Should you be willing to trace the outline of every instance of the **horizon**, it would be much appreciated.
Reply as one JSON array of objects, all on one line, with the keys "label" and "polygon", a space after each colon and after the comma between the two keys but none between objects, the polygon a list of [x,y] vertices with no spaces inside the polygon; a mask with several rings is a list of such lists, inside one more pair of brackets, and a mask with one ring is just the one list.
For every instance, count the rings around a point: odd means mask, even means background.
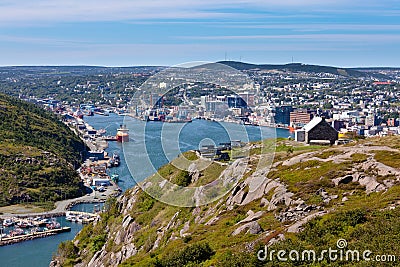
[{"label": "horizon", "polygon": [[[210,62],[209,63],[233,62],[245,64],[263,66],[261,65],[281,66],[295,64],[301,64],[305,65],[329,67],[335,68],[352,69],[369,69],[376,68],[389,69],[391,68],[396,69],[400,69],[400,65],[398,66],[346,66],[326,65],[322,65],[310,63],[297,62],[279,63],[257,63],[240,61],[220,60],[222,61]],[[154,68],[160,67],[167,68],[177,66],[181,64],[175,65],[118,65],[81,65],[77,64],[65,65],[61,64],[59,65],[0,65],[0,68],[25,67],[87,67],[110,68],[133,68],[152,67],[156,67]]]},{"label": "horizon", "polygon": [[94,1],[62,0],[55,2],[48,0],[40,0],[33,2],[25,0],[14,2],[6,0],[0,1],[0,47],[3,53],[0,62],[0,66],[71,66],[75,65],[96,66],[172,66],[187,62],[200,61],[215,62],[225,60],[251,62],[255,64],[285,64],[292,61],[313,65],[338,66],[343,68],[378,67],[400,67],[398,52],[400,44],[400,2],[393,0],[376,1],[372,0],[355,0],[350,3],[344,0],[329,0],[324,2],[313,0],[302,2],[291,0],[273,1],[269,0],[197,1],[193,0],[183,1],[156,0],[152,2],[123,0],[112,2],[101,0]]}]

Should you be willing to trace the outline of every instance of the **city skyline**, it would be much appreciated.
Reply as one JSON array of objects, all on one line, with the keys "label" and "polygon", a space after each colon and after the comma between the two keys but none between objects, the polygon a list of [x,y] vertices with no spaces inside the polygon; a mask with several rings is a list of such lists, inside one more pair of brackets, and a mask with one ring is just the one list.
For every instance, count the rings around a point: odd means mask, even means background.
[{"label": "city skyline", "polygon": [[398,52],[400,41],[400,4],[394,0],[374,1],[353,1],[349,3],[342,0],[336,1],[307,1],[300,3],[294,0],[270,1],[247,0],[221,1],[154,1],[150,2],[121,0],[117,2],[102,1],[56,1],[42,0],[33,2],[23,1],[16,2],[8,1],[0,1],[0,45],[2,53],[0,65],[90,65],[113,66],[172,65],[192,61],[210,61],[231,60],[249,62],[257,64],[282,64],[294,62],[345,67],[362,67],[377,66],[400,67]]}]

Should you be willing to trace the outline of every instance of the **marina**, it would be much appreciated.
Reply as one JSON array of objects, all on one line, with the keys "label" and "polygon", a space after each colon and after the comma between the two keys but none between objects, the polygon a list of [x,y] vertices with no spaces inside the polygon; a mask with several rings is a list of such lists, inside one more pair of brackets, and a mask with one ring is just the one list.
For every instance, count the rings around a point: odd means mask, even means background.
[{"label": "marina", "polygon": [[17,235],[8,237],[4,236],[5,237],[0,238],[0,246],[10,245],[13,244],[38,238],[42,238],[52,236],[61,233],[69,232],[71,231],[71,227],[61,227],[63,228],[51,229],[27,233],[24,233],[20,235]]},{"label": "marina", "polygon": [[62,233],[71,231],[71,227],[66,227],[61,225],[61,223],[56,219],[64,215],[67,221],[84,224],[92,222],[99,218],[99,213],[93,213],[77,211],[65,211],[67,212],[49,213],[43,216],[39,216],[33,217],[29,214],[23,215],[19,215],[12,217],[4,218],[0,226],[0,246],[8,245],[30,240],[37,238],[43,238]]}]

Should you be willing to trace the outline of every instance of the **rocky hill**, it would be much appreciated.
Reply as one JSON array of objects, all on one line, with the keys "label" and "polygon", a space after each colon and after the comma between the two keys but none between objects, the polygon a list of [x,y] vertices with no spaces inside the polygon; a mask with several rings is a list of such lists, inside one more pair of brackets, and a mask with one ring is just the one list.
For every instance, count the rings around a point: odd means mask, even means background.
[{"label": "rocky hill", "polygon": [[[278,261],[276,257],[262,261],[256,258],[267,246],[269,251],[314,250],[319,253],[324,249],[337,248],[337,241],[343,238],[347,249],[372,250],[372,255],[383,254],[400,255],[399,241],[400,237],[400,138],[395,137],[362,140],[348,145],[329,147],[305,146],[286,140],[279,140],[272,169],[255,169],[260,150],[260,143],[249,144],[250,164],[234,188],[222,198],[210,204],[189,208],[169,206],[153,199],[138,187],[133,188],[117,199],[110,199],[100,220],[83,228],[74,240],[61,245],[56,258],[50,265],[57,266],[238,266],[308,266],[313,262],[317,266],[374,266],[374,262],[356,261],[330,261],[327,257],[319,261]],[[169,164],[161,168],[159,172],[167,173],[171,182],[188,181],[190,185],[206,184],[218,177],[226,179],[236,174],[244,159],[239,159],[227,166],[216,163],[199,172],[192,166],[189,172],[182,171]],[[152,183],[156,187],[164,187],[159,183]],[[146,183],[151,182],[154,177],[149,177]],[[386,266],[395,266],[395,262]]]},{"label": "rocky hill", "polygon": [[54,115],[32,104],[1,94],[0,96],[0,206],[15,204],[22,202],[50,203],[63,198],[69,198],[83,195],[83,186],[80,179],[75,170],[79,166],[81,159],[81,154],[85,149],[83,142]]}]

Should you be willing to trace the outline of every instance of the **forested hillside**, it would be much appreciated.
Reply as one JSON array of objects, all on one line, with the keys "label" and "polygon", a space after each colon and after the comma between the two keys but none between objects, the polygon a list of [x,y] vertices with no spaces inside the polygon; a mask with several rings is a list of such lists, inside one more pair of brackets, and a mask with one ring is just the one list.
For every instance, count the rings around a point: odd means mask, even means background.
[{"label": "forested hillside", "polygon": [[0,206],[25,202],[50,202],[65,198],[82,195],[83,189],[80,179],[75,170],[81,160],[81,154],[85,149],[83,142],[54,115],[32,104],[1,94],[0,95]]}]

